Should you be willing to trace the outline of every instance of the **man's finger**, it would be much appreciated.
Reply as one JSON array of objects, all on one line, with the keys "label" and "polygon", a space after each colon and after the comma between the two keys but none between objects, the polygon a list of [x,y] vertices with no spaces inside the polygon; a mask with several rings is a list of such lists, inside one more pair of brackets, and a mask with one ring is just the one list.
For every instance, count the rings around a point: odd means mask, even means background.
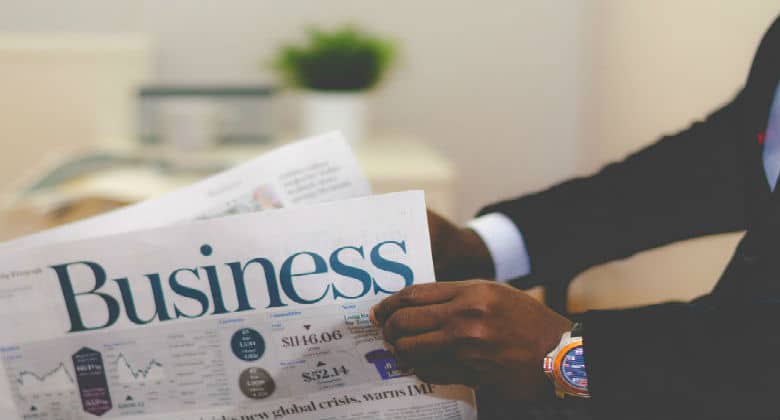
[{"label": "man's finger", "polygon": [[430,283],[410,286],[387,298],[371,308],[370,315],[372,322],[378,326],[382,326],[392,313],[403,307],[426,305],[445,302],[451,299],[456,295],[458,286],[456,283]]},{"label": "man's finger", "polygon": [[479,382],[479,375],[470,369],[459,365],[455,360],[443,360],[441,361],[434,361],[414,370],[416,376],[424,382],[443,385],[454,384],[462,384],[473,388],[477,386]]},{"label": "man's finger", "polygon": [[394,352],[399,361],[414,368],[418,368],[442,356],[447,357],[452,345],[452,338],[447,334],[440,330],[436,330],[413,336],[401,337],[393,343]]},{"label": "man's finger", "polygon": [[393,343],[399,338],[406,336],[412,336],[435,330],[442,326],[444,322],[448,319],[449,305],[445,303],[443,304],[435,304],[423,306],[407,307],[399,309],[390,315],[383,325],[383,340]]}]

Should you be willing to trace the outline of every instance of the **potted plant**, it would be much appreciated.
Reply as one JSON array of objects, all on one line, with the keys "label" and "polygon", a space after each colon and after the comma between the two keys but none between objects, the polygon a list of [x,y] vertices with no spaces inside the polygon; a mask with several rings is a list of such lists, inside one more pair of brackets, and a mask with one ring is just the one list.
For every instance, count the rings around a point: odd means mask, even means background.
[{"label": "potted plant", "polygon": [[366,93],[380,82],[394,59],[396,50],[394,43],[365,32],[354,26],[345,26],[331,31],[322,30],[314,27],[308,29],[305,43],[297,45],[284,45],[278,52],[272,64],[287,85],[304,90],[302,120],[304,133],[311,135],[339,129],[352,144],[363,139],[366,121]]}]

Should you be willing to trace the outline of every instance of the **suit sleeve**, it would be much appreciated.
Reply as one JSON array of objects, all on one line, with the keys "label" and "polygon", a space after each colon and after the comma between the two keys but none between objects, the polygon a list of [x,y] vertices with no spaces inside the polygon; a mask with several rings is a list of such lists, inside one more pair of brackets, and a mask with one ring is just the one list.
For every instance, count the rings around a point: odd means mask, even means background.
[{"label": "suit sleeve", "polygon": [[780,410],[780,365],[776,361],[780,338],[777,322],[780,317],[780,303],[768,302],[763,304],[737,305],[716,308],[695,304],[667,304],[620,311],[592,311],[585,314],[583,321],[583,338],[592,407],[600,418],[730,419],[747,418],[776,418]]},{"label": "suit sleeve", "polygon": [[[499,212],[509,217],[523,233],[530,259],[531,274],[513,284],[529,287],[550,279],[571,277],[594,265],[626,257],[643,250],[689,238],[745,229],[746,217],[744,184],[762,182],[755,179],[748,180],[744,170],[747,146],[745,138],[737,133],[740,120],[741,94],[710,116],[704,121],[695,123],[685,131],[666,137],[619,162],[608,165],[592,176],[574,179],[537,193],[491,205],[481,210],[480,214]],[[757,158],[754,166],[761,166]]]}]

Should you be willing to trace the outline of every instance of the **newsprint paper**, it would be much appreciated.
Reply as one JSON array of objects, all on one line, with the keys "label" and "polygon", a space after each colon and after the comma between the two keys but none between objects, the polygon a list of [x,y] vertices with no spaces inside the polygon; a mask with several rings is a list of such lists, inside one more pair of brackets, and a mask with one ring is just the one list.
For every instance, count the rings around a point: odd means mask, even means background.
[{"label": "newsprint paper", "polygon": [[[0,251],[0,418],[51,419],[131,418],[136,419],[476,419],[475,395],[466,387],[428,385],[398,370],[391,354],[384,349],[381,334],[367,320],[370,305],[406,286],[434,281],[423,194],[419,192],[398,193],[305,206],[295,191],[306,190],[311,202],[368,194],[368,188],[346,148],[328,174],[321,162],[331,162],[332,152],[290,157],[287,166],[307,159],[315,162],[292,171],[278,166],[247,181],[236,179],[250,174],[220,175],[190,188],[186,194],[177,193],[158,199],[178,209],[180,217],[147,203],[17,243]],[[274,186],[276,201],[250,193],[263,184]],[[344,145],[336,136],[310,141],[314,144]],[[242,183],[229,194],[220,195],[220,189],[200,188],[235,185],[228,181]],[[228,214],[285,207],[289,209],[234,215]],[[303,172],[321,181],[313,184],[303,181]],[[97,237],[95,233],[124,232]],[[126,218],[146,217],[140,222]]]},{"label": "newsprint paper", "polygon": [[408,285],[434,281],[423,193],[404,192],[266,212],[235,215],[0,254],[0,355],[3,367],[1,418],[54,419],[128,418],[149,419],[471,419],[477,416],[473,394],[467,387],[428,385],[398,370],[391,354],[385,350],[379,331],[367,320],[370,305]]},{"label": "newsprint paper", "polygon": [[217,217],[227,215],[323,202],[369,195],[370,188],[353,155],[340,133],[332,132],[281,147],[236,167],[164,196],[120,209],[98,216],[0,244],[0,249],[27,247],[156,227],[178,222]]}]

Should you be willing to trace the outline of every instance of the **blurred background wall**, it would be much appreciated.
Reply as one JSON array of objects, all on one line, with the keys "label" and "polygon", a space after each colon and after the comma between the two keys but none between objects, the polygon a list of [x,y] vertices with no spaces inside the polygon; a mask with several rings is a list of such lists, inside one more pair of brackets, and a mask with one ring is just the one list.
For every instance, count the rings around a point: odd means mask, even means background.
[{"label": "blurred background wall", "polygon": [[[572,171],[579,138],[579,104],[582,82],[582,30],[585,3],[564,1],[508,1],[481,3],[470,1],[425,1],[369,2],[358,0],[315,2],[302,0],[280,1],[232,0],[195,1],[81,0],[68,2],[34,0],[21,2],[1,1],[0,31],[93,32],[148,32],[157,40],[159,78],[169,81],[224,81],[268,79],[270,72],[265,64],[283,41],[300,39],[305,24],[335,25],[352,21],[398,40],[401,48],[400,64],[374,95],[371,109],[374,131],[414,133],[434,143],[460,166],[460,213],[464,219],[484,203],[561,178]],[[293,105],[282,118],[292,124]]]},{"label": "blurred background wall", "polygon": [[[282,41],[299,39],[303,25],[313,23],[327,26],[353,21],[375,32],[391,36],[401,43],[401,63],[371,99],[373,131],[411,133],[433,144],[456,163],[458,170],[458,217],[464,222],[483,204],[531,191],[575,174],[587,173],[667,133],[676,131],[728,100],[743,82],[755,48],[763,32],[780,11],[777,1],[685,0],[513,0],[471,1],[445,0],[370,2],[363,0],[306,1],[230,0],[69,0],[0,1],[0,32],[49,32],[148,33],[156,40],[158,55],[154,72],[161,80],[181,82],[270,80],[270,72],[265,64]],[[689,296],[707,288],[734,240],[733,236],[711,241],[701,241],[639,257],[631,267],[647,267],[625,284],[652,282],[650,277],[694,278],[669,296]],[[657,285],[658,296],[641,288],[619,291],[627,304],[666,297],[664,285]],[[584,275],[596,278],[589,285],[625,276],[623,262]],[[572,291],[595,307],[606,304],[597,286],[585,288],[579,280]],[[282,106],[281,124],[294,124],[295,106]],[[285,100],[294,104],[294,95]]]},{"label": "blurred background wall", "polygon": [[151,34],[158,44],[157,73],[162,80],[182,82],[268,80],[270,71],[264,65],[281,42],[298,39],[305,24],[333,25],[352,21],[401,41],[402,62],[373,99],[374,130],[418,132],[455,159],[461,169],[461,216],[465,219],[484,203],[548,184],[583,169],[590,170],[667,132],[674,131],[728,99],[744,79],[756,42],[780,9],[772,0],[753,0],[746,2],[699,0],[588,0],[398,1],[390,3],[338,0],[325,2],[234,0],[109,0],[37,0],[17,1],[1,0],[0,32],[142,32]]}]

